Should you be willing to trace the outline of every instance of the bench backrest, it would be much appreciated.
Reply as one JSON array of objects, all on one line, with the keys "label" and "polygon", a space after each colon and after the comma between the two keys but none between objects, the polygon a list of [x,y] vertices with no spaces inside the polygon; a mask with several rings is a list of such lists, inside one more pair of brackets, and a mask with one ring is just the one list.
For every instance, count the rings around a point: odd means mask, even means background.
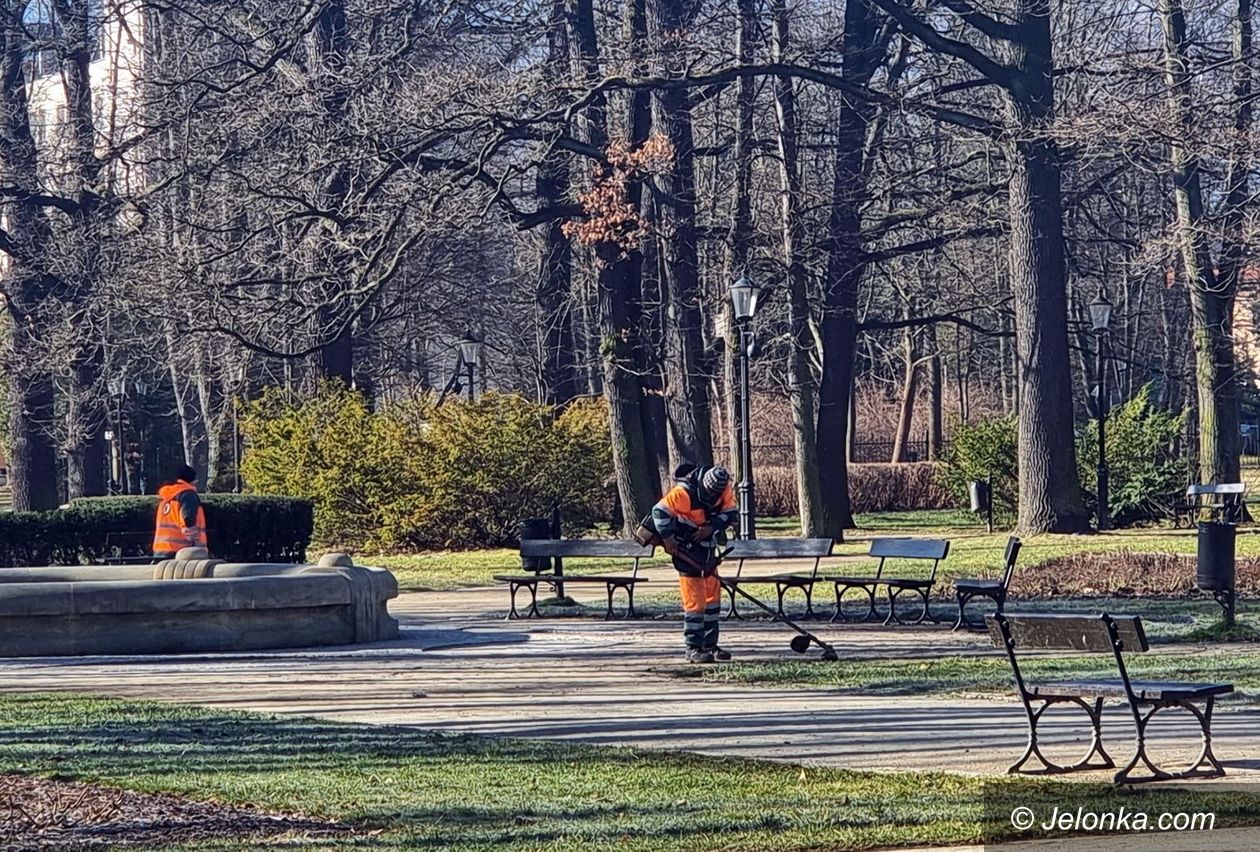
[{"label": "bench backrest", "polygon": [[1002,586],[1003,590],[1008,590],[1012,578],[1015,565],[1022,547],[1022,543],[1021,539],[1015,536],[1009,536],[1004,556],[1004,571],[1002,579]]},{"label": "bench backrest", "polygon": [[911,559],[932,560],[931,578],[934,583],[940,561],[947,556],[949,549],[949,540],[914,538],[873,538],[870,543],[868,555],[880,559],[876,572],[876,578],[882,577],[886,559]]},{"label": "bench backrest", "polygon": [[829,538],[767,538],[752,540],[738,540],[731,543],[727,557],[733,559],[815,558],[822,558],[832,555],[833,541]]},{"label": "bench backrest", "polygon": [[777,559],[813,559],[812,575],[816,578],[822,558],[831,555],[834,542],[829,538],[768,538],[751,540],[737,540],[730,545],[725,558],[738,560],[736,575],[741,575],[745,560]]},{"label": "bench backrest", "polygon": [[947,540],[912,538],[873,538],[870,543],[869,556],[881,558],[931,559],[936,560],[944,559],[948,555],[949,544]]},{"label": "bench backrest", "polygon": [[654,550],[653,546],[643,546],[634,541],[587,539],[557,540],[552,539],[522,539],[520,546],[520,555],[526,557],[597,558],[618,558],[637,559],[650,558]]},{"label": "bench backrest", "polygon": [[1245,493],[1245,483],[1220,483],[1218,484],[1192,484],[1187,488],[1186,497],[1194,497],[1202,495],[1225,496],[1235,496]]},{"label": "bench backrest", "polygon": [[1147,652],[1149,646],[1140,618],[1136,616],[1057,614],[994,613],[985,617],[993,646],[1010,650],[1073,650],[1097,653],[1128,652]]}]

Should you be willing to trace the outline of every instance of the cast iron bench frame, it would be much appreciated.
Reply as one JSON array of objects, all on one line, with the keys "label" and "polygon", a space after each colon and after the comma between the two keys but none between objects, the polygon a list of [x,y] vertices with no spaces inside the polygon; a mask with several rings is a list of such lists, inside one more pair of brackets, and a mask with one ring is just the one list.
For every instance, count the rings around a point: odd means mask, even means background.
[{"label": "cast iron bench frame", "polygon": [[[880,559],[874,577],[836,576],[824,578],[833,583],[836,595],[836,611],[830,622],[863,622],[877,620],[876,597],[879,585],[886,586],[889,609],[884,625],[907,624],[896,615],[896,600],[903,592],[912,591],[922,598],[922,612],[911,624],[921,624],[930,618],[930,593],[934,585],[940,562],[947,557],[950,544],[948,540],[940,539],[879,537],[871,539],[867,556]],[[933,564],[928,579],[883,576],[885,563],[888,558],[931,560]],[[861,589],[868,596],[868,610],[861,618],[851,619],[843,614],[843,595],[853,589]]]},{"label": "cast iron bench frame", "polygon": [[[525,557],[564,559],[577,558],[624,558],[633,560],[632,576],[606,575],[574,575],[539,572],[527,575],[494,575],[496,581],[508,584],[511,600],[508,620],[526,617],[541,617],[537,602],[538,585],[544,582],[552,587],[569,583],[585,584],[604,583],[607,589],[607,601],[606,620],[613,618],[614,592],[619,589],[626,591],[628,604],[625,618],[637,617],[634,605],[634,586],[649,580],[638,577],[640,561],[653,555],[654,547],[640,545],[635,541],[579,539],[568,540],[550,539],[526,539],[521,541],[520,556]],[[530,589],[531,604],[523,617],[516,605],[517,593],[522,587]]]},{"label": "cast iron bench frame", "polygon": [[[1131,681],[1124,660],[1124,653],[1147,653],[1149,645],[1139,616],[1056,614],[993,614],[985,618],[994,647],[1005,648],[1017,691],[1025,709],[1029,725],[1028,744],[1022,757],[1008,769],[1008,773],[1037,775],[1116,767],[1102,745],[1101,710],[1106,697],[1125,698],[1135,723],[1136,749],[1132,759],[1112,777],[1116,784],[1221,776],[1226,773],[1211,749],[1211,721],[1216,696],[1234,692],[1234,684]],[[1118,679],[1054,682],[1030,686],[1022,675],[1015,649],[1066,650],[1113,655],[1119,675]],[[1202,746],[1199,756],[1188,769],[1170,773],[1157,767],[1146,752],[1146,730],[1157,711],[1176,707],[1190,712],[1200,724]],[[1041,752],[1037,724],[1048,707],[1065,703],[1080,706],[1090,718],[1092,733],[1089,749],[1084,758],[1069,767],[1053,763]],[[1023,768],[1034,756],[1041,762],[1041,768]],[[1145,776],[1132,775],[1140,763],[1150,772]]]},{"label": "cast iron bench frame", "polygon": [[964,626],[970,629],[984,629],[983,623],[973,623],[966,618],[965,609],[967,605],[973,598],[980,597],[988,598],[994,601],[997,613],[1003,611],[1013,573],[1022,545],[1021,539],[1015,536],[1010,536],[1005,549],[1003,565],[1003,576],[999,579],[967,578],[957,578],[953,581],[959,613],[953,629],[957,630]]},{"label": "cast iron bench frame", "polygon": [[[732,542],[724,560],[738,560],[735,576],[721,578],[722,585],[731,600],[724,618],[742,619],[736,604],[736,587],[742,585],[775,585],[777,594],[777,613],[784,616],[783,603],[786,592],[794,588],[804,591],[806,602],[805,617],[813,617],[812,600],[813,585],[817,582],[821,560],[832,555],[834,544],[832,538],[765,538]],[[814,559],[810,574],[786,572],[775,574],[743,576],[742,571],[745,562],[753,560]]]}]

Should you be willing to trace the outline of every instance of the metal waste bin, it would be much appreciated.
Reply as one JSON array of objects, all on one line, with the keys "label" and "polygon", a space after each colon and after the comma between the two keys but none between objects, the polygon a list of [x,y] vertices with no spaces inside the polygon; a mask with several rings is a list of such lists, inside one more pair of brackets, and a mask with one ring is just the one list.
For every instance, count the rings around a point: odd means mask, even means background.
[{"label": "metal waste bin", "polygon": [[1205,592],[1233,591],[1235,576],[1235,548],[1236,528],[1234,524],[1217,521],[1203,521],[1198,523],[1197,564],[1196,585]]},{"label": "metal waste bin", "polygon": [[990,497],[990,486],[988,482],[981,480],[974,480],[969,482],[970,511],[974,513],[981,513],[987,511]]},{"label": "metal waste bin", "polygon": [[[546,540],[552,538],[552,523],[550,519],[540,518],[529,518],[521,521],[520,534],[520,540]],[[552,570],[551,557],[531,557],[521,556],[522,569],[529,572],[540,573]]]}]

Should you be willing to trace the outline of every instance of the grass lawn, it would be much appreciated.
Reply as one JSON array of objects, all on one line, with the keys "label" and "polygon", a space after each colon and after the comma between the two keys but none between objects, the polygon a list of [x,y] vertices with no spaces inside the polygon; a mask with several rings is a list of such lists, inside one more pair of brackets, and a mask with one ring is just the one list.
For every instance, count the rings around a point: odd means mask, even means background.
[{"label": "grass lawn", "polygon": [[[861,849],[912,844],[970,842],[1012,837],[1010,810],[1022,804],[1048,816],[1050,805],[1073,809],[1214,812],[1216,827],[1260,823],[1260,796],[1246,792],[1153,788],[1117,790],[1113,786],[1005,777],[984,778],[922,773],[868,773],[761,762],[523,740],[489,738],[214,711],[178,706],[54,695],[0,696],[0,772],[21,771],[89,781],[146,792],[170,792],[195,798],[292,811],[353,822],[360,830],[340,846],[379,849],[438,848],[582,849],[611,846],[628,849]],[[284,848],[329,848],[337,842],[288,843]]]},{"label": "grass lawn", "polygon": [[[866,551],[871,536],[887,535],[934,536],[951,539],[951,553],[941,566],[940,576],[946,583],[954,576],[993,576],[1001,563],[1008,532],[987,533],[974,514],[952,510],[867,514],[856,517],[858,528],[848,533],[846,543],[835,546],[836,554],[859,555]],[[510,548],[467,551],[447,551],[416,554],[356,557],[363,563],[393,570],[403,591],[440,590],[493,584],[493,574],[519,572],[519,554]],[[1126,552],[1152,552],[1193,555],[1196,549],[1195,531],[1151,528],[1092,535],[1044,535],[1026,538],[1016,577],[1053,558],[1079,553],[1104,555]],[[1260,557],[1260,528],[1243,528],[1237,539],[1237,556]],[[799,535],[795,519],[774,518],[758,520],[762,535]],[[625,571],[626,560],[575,560],[582,572]],[[924,572],[924,566],[911,563],[897,565],[890,561],[888,568],[912,577]],[[861,564],[849,564],[844,571],[861,570]],[[659,558],[645,564],[666,564],[667,560]]]},{"label": "grass lawn", "polygon": [[[791,660],[706,667],[691,666],[678,669],[678,675],[712,681],[768,686],[832,687],[874,694],[1014,694],[1009,664],[1005,657],[977,657],[946,656],[929,659],[893,660],[846,660],[825,663],[814,660]],[[1236,693],[1221,697],[1220,702],[1260,704],[1260,653],[1206,653],[1161,654],[1153,653],[1125,658],[1131,677],[1175,681],[1235,683]],[[1028,682],[1118,677],[1114,662],[1108,655],[1021,659],[1020,668]]]}]

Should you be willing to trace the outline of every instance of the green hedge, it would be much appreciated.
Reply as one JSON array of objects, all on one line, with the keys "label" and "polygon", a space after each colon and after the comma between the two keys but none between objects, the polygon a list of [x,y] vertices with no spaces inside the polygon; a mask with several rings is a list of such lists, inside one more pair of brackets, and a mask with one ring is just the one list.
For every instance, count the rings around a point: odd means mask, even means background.
[{"label": "green hedge", "polygon": [[[0,514],[0,566],[83,565],[101,557],[148,555],[158,499],[150,495],[78,499],[65,508],[46,512],[19,512]],[[217,557],[232,561],[303,562],[313,527],[313,507],[309,501],[297,498],[210,494],[201,496],[206,512],[210,550]],[[144,533],[129,537],[123,546],[106,540],[109,534]]]}]

